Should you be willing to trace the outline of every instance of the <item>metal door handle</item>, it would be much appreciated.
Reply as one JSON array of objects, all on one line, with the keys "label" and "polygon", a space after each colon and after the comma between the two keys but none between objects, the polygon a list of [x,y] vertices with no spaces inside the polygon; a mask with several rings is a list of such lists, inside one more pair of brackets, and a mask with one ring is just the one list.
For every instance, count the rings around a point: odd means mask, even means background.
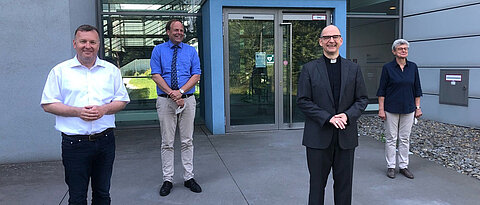
[{"label": "metal door handle", "polygon": [[281,23],[281,25],[285,25],[289,26],[289,39],[290,43],[289,44],[289,63],[288,61],[289,67],[289,127],[292,127],[293,123],[293,93],[292,95],[293,89],[292,81],[293,77],[292,74],[293,66],[292,59],[293,59],[292,55],[293,47],[293,27],[292,23]]}]

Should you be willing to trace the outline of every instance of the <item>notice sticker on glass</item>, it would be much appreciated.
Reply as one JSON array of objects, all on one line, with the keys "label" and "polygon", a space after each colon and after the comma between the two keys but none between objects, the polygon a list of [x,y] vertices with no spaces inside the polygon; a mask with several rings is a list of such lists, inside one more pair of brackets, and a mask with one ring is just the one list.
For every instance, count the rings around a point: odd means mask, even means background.
[{"label": "notice sticker on glass", "polygon": [[266,63],[269,64],[274,64],[274,55],[272,54],[267,54],[266,57]]},{"label": "notice sticker on glass", "polygon": [[266,53],[264,52],[256,52],[255,55],[255,67],[258,68],[265,68],[266,66]]}]

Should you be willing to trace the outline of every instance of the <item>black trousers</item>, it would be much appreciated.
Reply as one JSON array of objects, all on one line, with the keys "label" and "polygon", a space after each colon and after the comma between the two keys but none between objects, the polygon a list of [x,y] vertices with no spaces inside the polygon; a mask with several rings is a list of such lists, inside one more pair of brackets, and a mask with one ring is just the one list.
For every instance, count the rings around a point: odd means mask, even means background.
[{"label": "black trousers", "polygon": [[65,181],[69,189],[69,205],[87,205],[87,194],[89,182],[91,181],[92,195],[92,205],[111,205],[111,200],[109,190],[110,189],[111,179],[115,154],[115,139],[113,131],[106,134],[100,138],[94,141],[84,140],[80,140],[76,138],[65,136],[62,137],[62,157],[65,170]]},{"label": "black trousers", "polygon": [[354,153],[355,149],[340,149],[338,142],[338,135],[334,136],[330,145],[327,149],[316,149],[307,147],[306,150],[308,167],[310,175],[309,205],[319,205],[324,204],[325,187],[326,187],[328,176],[332,168],[333,171],[334,187],[334,201],[336,205],[350,205],[352,197],[353,163],[354,165]]}]

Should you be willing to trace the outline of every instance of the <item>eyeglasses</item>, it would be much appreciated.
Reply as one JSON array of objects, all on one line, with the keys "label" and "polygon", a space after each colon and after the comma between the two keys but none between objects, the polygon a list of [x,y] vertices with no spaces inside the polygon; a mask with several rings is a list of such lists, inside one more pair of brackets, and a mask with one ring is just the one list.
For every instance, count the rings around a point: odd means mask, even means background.
[{"label": "eyeglasses", "polygon": [[335,40],[339,40],[337,39],[341,38],[341,35],[333,35],[331,36],[321,36],[322,39],[326,41],[330,40],[332,38]]},{"label": "eyeglasses", "polygon": [[396,50],[401,51],[402,50],[406,50],[407,51],[410,49],[407,47],[397,47]]}]

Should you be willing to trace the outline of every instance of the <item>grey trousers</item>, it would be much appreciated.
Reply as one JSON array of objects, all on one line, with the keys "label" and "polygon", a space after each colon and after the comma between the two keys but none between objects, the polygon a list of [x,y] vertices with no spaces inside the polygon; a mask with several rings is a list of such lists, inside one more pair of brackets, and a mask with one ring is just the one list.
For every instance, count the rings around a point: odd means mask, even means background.
[{"label": "grey trousers", "polygon": [[160,127],[162,140],[161,147],[162,168],[163,174],[163,180],[173,182],[174,168],[174,142],[177,127],[179,129],[179,133],[181,145],[181,158],[184,171],[183,177],[185,181],[194,177],[193,170],[193,138],[194,124],[196,101],[193,95],[187,98],[184,98],[185,101],[184,110],[177,114],[176,113],[177,105],[172,99],[164,97],[158,97],[156,104],[157,111]]},{"label": "grey trousers", "polygon": [[414,120],[414,112],[406,114],[399,114],[386,112],[385,128],[386,130],[385,141],[386,139],[385,148],[385,156],[387,164],[387,168],[396,168],[396,161],[397,151],[396,153],[397,145],[397,136],[398,138],[398,165],[400,169],[408,168],[409,160],[409,155],[408,157],[409,149],[409,141],[411,130]]}]

